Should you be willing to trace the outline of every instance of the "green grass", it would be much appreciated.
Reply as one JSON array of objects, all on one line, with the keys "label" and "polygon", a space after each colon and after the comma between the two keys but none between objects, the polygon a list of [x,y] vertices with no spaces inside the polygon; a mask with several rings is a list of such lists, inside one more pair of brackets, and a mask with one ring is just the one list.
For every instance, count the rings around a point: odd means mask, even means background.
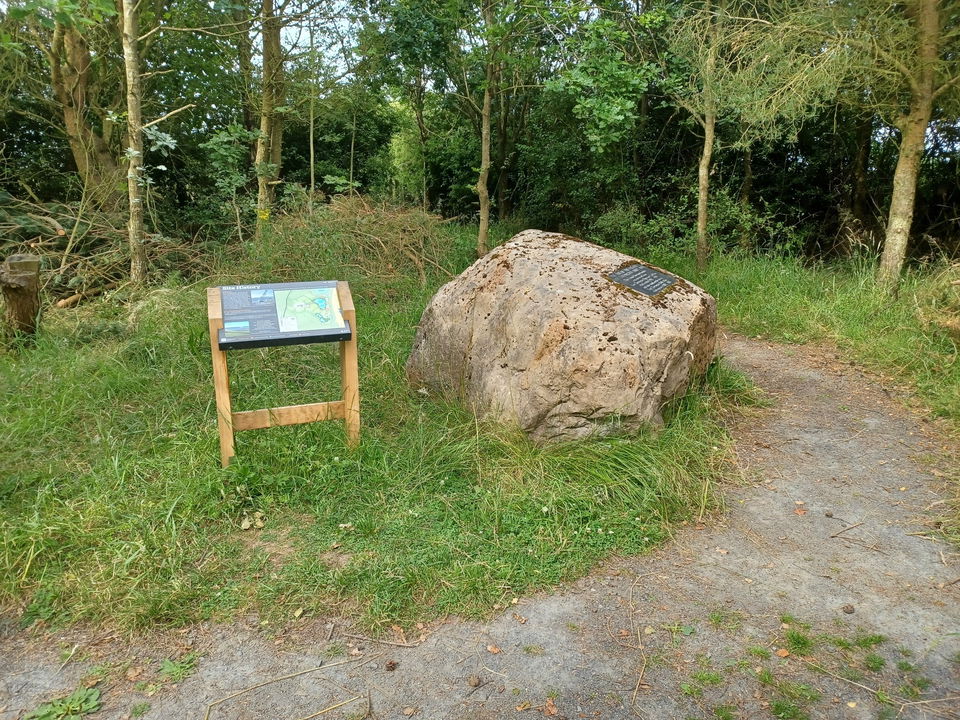
[{"label": "green grass", "polygon": [[790,651],[796,655],[809,655],[815,644],[814,640],[808,635],[802,631],[789,629],[785,632],[786,644]]},{"label": "green grass", "polygon": [[918,318],[918,311],[931,273],[906,272],[896,301],[874,285],[874,266],[862,262],[808,267],[799,259],[748,256],[740,254],[715,255],[705,276],[697,277],[690,257],[668,252],[653,251],[647,259],[681,274],[704,287],[717,298],[721,322],[740,333],[790,343],[833,341],[852,360],[914,386],[935,413],[960,423],[960,365],[957,345],[945,331],[924,328]]},{"label": "green grass", "polygon": [[[667,538],[672,524],[712,509],[729,442],[718,420],[720,406],[744,400],[742,378],[719,364],[704,384],[669,410],[665,428],[624,437],[538,448],[512,428],[479,422],[459,407],[410,391],[402,372],[421,310],[443,278],[438,272],[423,287],[413,274],[382,278],[363,275],[339,249],[336,228],[322,226],[268,237],[249,254],[226,257],[206,280],[95,300],[76,310],[48,313],[36,344],[0,354],[0,604],[19,610],[24,623],[109,622],[128,627],[175,625],[257,609],[272,623],[332,611],[349,612],[372,629],[455,613],[479,618],[512,597],[583,574],[609,553],[643,553]],[[341,424],[330,422],[237,434],[238,462],[220,471],[203,286],[257,280],[299,280],[338,277],[350,280],[358,309],[364,441],[356,452],[346,449]],[[340,385],[333,346],[302,346],[233,352],[229,357],[235,410],[332,399]],[[469,232],[448,228],[449,265],[453,271],[470,261]],[[240,530],[242,519],[261,512],[265,528]]]},{"label": "green grass", "polygon": [[164,659],[161,663],[159,673],[161,680],[167,681],[173,683],[180,683],[194,671],[198,659],[196,653],[191,652],[185,655],[178,660]]},{"label": "green grass", "polygon": [[96,713],[101,707],[100,690],[89,688],[79,688],[68,696],[45,703],[25,716],[25,720],[80,720],[90,714]]}]

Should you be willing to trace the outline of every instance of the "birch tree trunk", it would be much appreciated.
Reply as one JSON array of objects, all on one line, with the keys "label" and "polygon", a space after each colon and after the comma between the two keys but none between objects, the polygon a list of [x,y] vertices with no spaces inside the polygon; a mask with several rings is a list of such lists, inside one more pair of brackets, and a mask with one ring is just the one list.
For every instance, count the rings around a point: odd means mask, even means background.
[{"label": "birch tree trunk", "polygon": [[265,226],[269,224],[274,198],[274,185],[279,176],[282,141],[282,121],[275,109],[282,104],[283,92],[283,66],[280,19],[275,13],[273,0],[262,0],[262,61],[263,65],[260,110],[260,134],[256,142],[255,164],[258,182],[257,217],[257,236],[261,235]]},{"label": "birch tree trunk", "polygon": [[702,273],[706,270],[710,252],[708,232],[708,212],[709,180],[714,143],[717,112],[714,83],[715,79],[717,58],[716,31],[712,21],[711,22],[707,37],[708,51],[703,77],[703,89],[704,111],[702,116],[704,133],[704,139],[698,171],[698,206],[697,221],[696,266],[698,272]]},{"label": "birch tree trunk", "polygon": [[716,112],[712,107],[704,116],[704,139],[698,171],[698,202],[697,225],[696,262],[697,271],[702,273],[706,270],[710,252],[709,239],[707,230],[708,218],[709,179],[715,132]]},{"label": "birch tree trunk", "polygon": [[879,284],[891,291],[896,290],[907,251],[914,210],[918,175],[924,148],[924,139],[932,116],[936,65],[938,57],[938,42],[940,30],[938,0],[917,0],[913,12],[918,38],[917,69],[911,88],[909,111],[898,124],[902,133],[897,165],[895,171],[884,246],[877,278]]},{"label": "birch tree trunk", "polygon": [[[491,164],[491,111],[492,95],[495,72],[494,61],[491,49],[488,53],[484,92],[480,119],[481,141],[481,162],[478,180],[476,187],[479,200],[479,227],[476,252],[479,258],[488,252],[488,242],[490,218],[490,198],[488,184],[489,173]],[[488,32],[492,29],[494,22],[492,2],[487,1],[483,9],[484,25]]]},{"label": "birch tree trunk", "polygon": [[487,69],[487,84],[484,91],[483,102],[481,113],[481,162],[479,176],[476,188],[479,200],[479,228],[476,253],[479,258],[488,252],[488,242],[490,218],[490,199],[488,185],[488,180],[491,163],[490,147],[491,123],[491,87],[493,77],[492,62]]},{"label": "birch tree trunk", "polygon": [[[749,144],[743,150],[743,178],[741,186],[739,199],[742,215],[744,219],[748,217],[750,209],[753,181],[752,149]],[[754,229],[751,224],[745,224],[741,227],[740,244],[741,249],[748,251],[755,247],[755,242],[753,236]]]},{"label": "birch tree trunk", "polygon": [[122,38],[127,94],[127,116],[128,138],[126,154],[128,158],[127,180],[129,209],[128,230],[128,240],[130,256],[130,277],[132,282],[139,285],[145,283],[147,278],[147,259],[143,243],[144,225],[143,216],[144,212],[141,183],[143,155],[141,103],[140,63],[138,46],[139,26],[137,12],[137,0],[122,0]]}]

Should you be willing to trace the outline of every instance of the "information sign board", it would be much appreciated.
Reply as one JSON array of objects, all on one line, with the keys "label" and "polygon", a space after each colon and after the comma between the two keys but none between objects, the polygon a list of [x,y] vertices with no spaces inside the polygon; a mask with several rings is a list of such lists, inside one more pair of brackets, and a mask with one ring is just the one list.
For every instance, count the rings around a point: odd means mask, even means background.
[{"label": "information sign board", "polygon": [[338,297],[336,280],[313,282],[259,284],[227,286],[220,287],[224,327],[219,332],[218,343],[221,350],[342,341],[350,340],[352,330],[343,315]]}]

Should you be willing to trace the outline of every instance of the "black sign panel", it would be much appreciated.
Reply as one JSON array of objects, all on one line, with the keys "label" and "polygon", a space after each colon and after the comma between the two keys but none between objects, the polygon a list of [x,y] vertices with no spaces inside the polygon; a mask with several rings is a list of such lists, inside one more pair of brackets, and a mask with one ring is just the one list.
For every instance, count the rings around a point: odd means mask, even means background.
[{"label": "black sign panel", "polygon": [[351,330],[341,313],[336,281],[225,286],[220,288],[224,327],[220,331],[218,341],[221,350],[341,341],[350,340]]},{"label": "black sign panel", "polygon": [[624,267],[609,275],[609,279],[648,296],[653,296],[670,287],[677,282],[677,278],[673,276],[638,263]]}]

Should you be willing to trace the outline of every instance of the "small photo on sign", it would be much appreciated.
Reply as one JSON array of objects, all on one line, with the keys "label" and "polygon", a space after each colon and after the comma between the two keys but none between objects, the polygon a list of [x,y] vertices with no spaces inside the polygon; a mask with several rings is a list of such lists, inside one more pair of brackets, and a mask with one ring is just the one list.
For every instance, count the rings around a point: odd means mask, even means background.
[{"label": "small photo on sign", "polygon": [[238,337],[245,336],[250,334],[250,325],[249,321],[230,321],[224,323],[224,333],[225,337]]},{"label": "small photo on sign", "polygon": [[251,302],[255,304],[273,304],[274,300],[274,291],[271,289],[258,289],[250,291],[251,298]]}]

